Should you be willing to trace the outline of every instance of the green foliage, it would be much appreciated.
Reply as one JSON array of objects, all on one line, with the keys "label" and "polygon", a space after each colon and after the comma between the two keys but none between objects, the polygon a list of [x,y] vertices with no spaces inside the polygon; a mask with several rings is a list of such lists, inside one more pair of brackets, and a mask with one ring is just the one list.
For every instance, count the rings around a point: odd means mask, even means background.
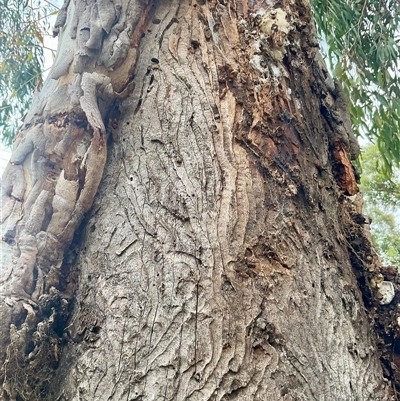
[{"label": "green foliage", "polygon": [[392,172],[392,164],[400,165],[400,65],[399,61],[400,47],[400,0],[311,0],[314,11],[318,29],[321,36],[326,42],[328,47],[327,54],[333,73],[342,84],[350,100],[350,109],[354,130],[357,135],[367,136],[371,141],[376,142],[383,161],[382,166],[386,176]]},{"label": "green foliage", "polygon": [[370,145],[366,149],[362,156],[361,163],[363,171],[363,175],[361,179],[361,189],[364,194],[365,202],[365,213],[372,218],[371,230],[372,238],[376,249],[386,264],[387,263],[400,267],[400,228],[397,223],[400,217],[396,212],[396,208],[400,203],[400,177],[398,169],[394,169],[392,178],[388,179],[377,167],[378,161],[381,157],[377,145]]},{"label": "green foliage", "polygon": [[44,32],[48,29],[47,16],[55,10],[47,1],[33,0],[0,0],[0,119],[0,136],[6,144],[11,142],[16,130],[21,123],[22,118],[29,106],[35,88],[41,85],[43,60]]}]

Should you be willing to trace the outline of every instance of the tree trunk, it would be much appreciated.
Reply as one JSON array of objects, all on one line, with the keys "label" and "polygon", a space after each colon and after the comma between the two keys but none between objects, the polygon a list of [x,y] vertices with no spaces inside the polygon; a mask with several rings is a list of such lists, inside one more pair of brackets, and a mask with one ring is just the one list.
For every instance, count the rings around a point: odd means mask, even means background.
[{"label": "tree trunk", "polygon": [[309,1],[186,0],[152,1],[66,0],[55,27],[61,39],[55,64],[15,140],[12,158],[5,174],[2,223],[1,369],[4,400],[320,400],[387,400],[390,396],[376,349],[373,326],[365,311],[364,302],[375,302],[368,285],[378,263],[352,196],[358,191],[349,157],[357,155],[342,92],[329,76],[318,52]]}]

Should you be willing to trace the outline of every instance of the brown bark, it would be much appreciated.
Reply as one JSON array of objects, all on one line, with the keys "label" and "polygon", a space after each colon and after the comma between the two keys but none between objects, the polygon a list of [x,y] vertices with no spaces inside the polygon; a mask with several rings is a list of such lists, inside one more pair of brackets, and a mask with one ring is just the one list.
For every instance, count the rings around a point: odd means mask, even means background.
[{"label": "brown bark", "polygon": [[[61,34],[59,56],[47,83],[18,135],[6,181],[3,233],[2,324],[1,328],[3,399],[13,400],[389,400],[389,386],[384,382],[371,324],[365,312],[359,283],[365,283],[364,300],[372,303],[376,294],[366,292],[377,261],[348,196],[358,192],[349,157],[356,152],[340,88],[329,78],[318,51],[309,4],[305,1],[290,2],[222,1],[107,2],[65,2],[69,18],[58,23]],[[92,208],[79,229],[82,218]]]}]

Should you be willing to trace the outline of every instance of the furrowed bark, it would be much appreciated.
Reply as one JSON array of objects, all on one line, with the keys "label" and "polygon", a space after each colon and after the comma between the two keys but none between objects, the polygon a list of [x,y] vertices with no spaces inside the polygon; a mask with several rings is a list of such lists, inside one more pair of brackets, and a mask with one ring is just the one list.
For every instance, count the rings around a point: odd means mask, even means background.
[{"label": "furrowed bark", "polygon": [[[377,261],[362,226],[355,221],[349,196],[358,192],[350,159],[358,154],[342,93],[330,77],[319,54],[309,4],[305,1],[163,1],[152,3],[97,1],[67,1],[56,27],[61,33],[61,44],[55,66],[17,138],[11,164],[8,168],[3,229],[4,246],[2,316],[2,376],[5,399],[94,400],[385,400],[389,397],[357,279],[368,282]],[[92,206],[78,241],[69,247],[82,219]],[[107,160],[107,130],[114,136]]]}]

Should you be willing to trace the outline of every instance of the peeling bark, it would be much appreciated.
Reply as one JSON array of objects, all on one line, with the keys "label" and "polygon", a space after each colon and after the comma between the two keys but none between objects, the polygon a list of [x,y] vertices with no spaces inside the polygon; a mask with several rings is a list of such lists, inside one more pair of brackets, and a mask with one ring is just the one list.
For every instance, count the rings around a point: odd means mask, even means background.
[{"label": "peeling bark", "polygon": [[[1,334],[1,362],[3,366],[1,373],[5,397],[29,399],[43,399],[49,380],[58,364],[62,341],[62,328],[66,323],[74,288],[64,282],[63,266],[68,258],[67,251],[82,220],[91,207],[102,176],[107,157],[107,133],[106,124],[115,100],[128,94],[132,87],[130,71],[134,68],[137,42],[131,35],[144,24],[147,4],[115,4],[109,1],[77,2],[66,0],[56,22],[55,33],[61,32],[58,56],[41,93],[37,95],[21,129],[16,135],[12,157],[6,170],[3,189],[2,238],[1,316],[3,324]],[[37,369],[42,366],[42,372],[37,375]]]},{"label": "peeling bark", "polygon": [[16,137],[12,158],[5,174],[2,224],[1,331],[1,376],[4,400],[329,400],[389,400],[389,385],[385,383],[364,303],[377,297],[369,284],[380,263],[370,246],[367,234],[348,196],[359,192],[350,160],[359,151],[352,135],[343,94],[330,78],[319,54],[308,2],[208,1],[65,1],[54,30],[61,35],[58,56],[49,77]]}]

